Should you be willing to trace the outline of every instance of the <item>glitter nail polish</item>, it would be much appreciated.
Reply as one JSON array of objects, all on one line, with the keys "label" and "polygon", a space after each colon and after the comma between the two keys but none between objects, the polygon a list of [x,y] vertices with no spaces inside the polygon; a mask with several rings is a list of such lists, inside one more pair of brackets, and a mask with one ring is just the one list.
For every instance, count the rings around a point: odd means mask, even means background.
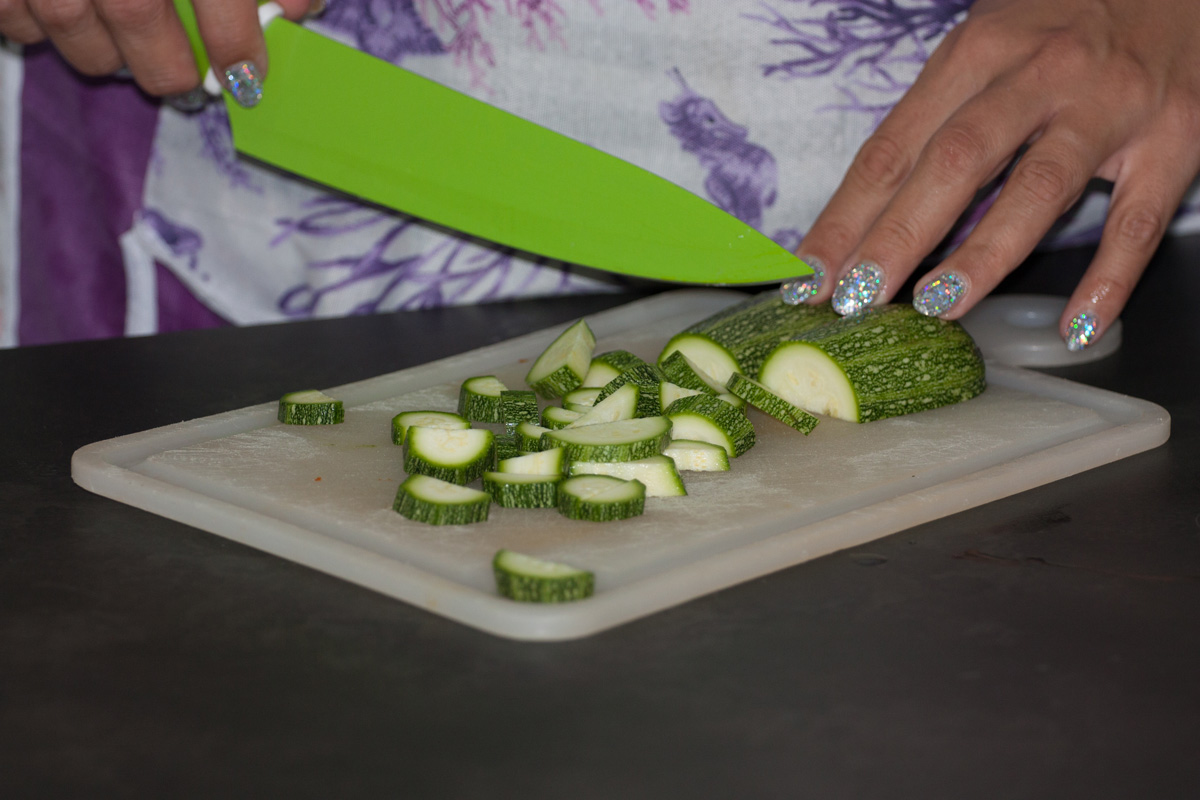
[{"label": "glitter nail polish", "polygon": [[1068,333],[1065,341],[1069,351],[1074,352],[1081,351],[1095,343],[1099,336],[1099,319],[1089,310],[1073,317],[1068,326]]},{"label": "glitter nail polish", "polygon": [[789,305],[797,305],[801,304],[818,293],[824,281],[825,271],[823,264],[818,259],[804,259],[805,263],[813,270],[812,274],[783,283],[780,288],[781,295],[783,302]]},{"label": "glitter nail polish", "polygon": [[947,272],[934,278],[922,286],[914,295],[913,306],[920,313],[926,316],[939,316],[950,310],[965,294],[967,289],[966,283],[960,276],[953,272]]},{"label": "glitter nail polish", "polygon": [[209,96],[203,87],[198,87],[187,92],[166,97],[165,102],[177,110],[186,113],[192,113],[201,110],[208,102]]},{"label": "glitter nail polish", "polygon": [[884,274],[879,266],[870,262],[863,262],[854,267],[838,281],[832,299],[832,308],[839,314],[844,316],[861,310],[871,305],[879,295],[883,286]]},{"label": "glitter nail polish", "polygon": [[262,97],[262,81],[257,68],[253,62],[243,61],[224,70],[227,88],[237,103],[245,108],[251,108],[258,104]]}]

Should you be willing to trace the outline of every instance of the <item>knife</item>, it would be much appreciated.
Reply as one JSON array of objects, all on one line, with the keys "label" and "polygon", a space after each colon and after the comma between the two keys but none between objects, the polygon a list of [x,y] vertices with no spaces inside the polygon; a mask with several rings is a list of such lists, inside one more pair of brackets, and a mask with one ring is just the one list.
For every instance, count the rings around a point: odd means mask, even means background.
[{"label": "knife", "polygon": [[[517,250],[605,271],[664,281],[709,284],[750,284],[775,282],[811,274],[810,267],[763,234],[695,194],[637,166],[283,19],[262,14],[270,63],[262,100],[254,108],[244,108],[224,94],[235,149],[247,156],[372,203]],[[174,0],[203,75],[209,66],[190,0]]]}]

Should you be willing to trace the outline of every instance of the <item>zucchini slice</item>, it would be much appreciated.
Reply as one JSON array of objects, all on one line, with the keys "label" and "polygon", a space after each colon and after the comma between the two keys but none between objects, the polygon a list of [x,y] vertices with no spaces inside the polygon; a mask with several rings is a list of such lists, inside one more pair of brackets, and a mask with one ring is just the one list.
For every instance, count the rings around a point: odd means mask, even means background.
[{"label": "zucchini slice", "polygon": [[527,384],[539,395],[549,398],[560,397],[567,392],[579,387],[583,381],[590,365],[595,345],[595,337],[585,320],[580,319],[562,332],[533,363],[525,378]]},{"label": "zucchini slice", "polygon": [[423,474],[453,483],[463,485],[481,476],[494,462],[494,434],[486,429],[449,430],[436,428],[415,427],[409,429],[404,446],[404,470],[410,474]]},{"label": "zucchini slice", "polygon": [[471,421],[494,423],[501,422],[501,394],[508,389],[497,377],[488,375],[469,378],[461,384],[458,402],[458,414]]},{"label": "zucchini slice", "polygon": [[568,424],[565,428],[573,428],[602,423],[634,418],[638,416],[639,400],[642,394],[639,386],[633,383],[626,383],[614,392],[606,396],[578,418]]},{"label": "zucchini slice", "polygon": [[631,461],[659,454],[670,440],[672,421],[662,416],[656,416],[601,423],[580,427],[549,431],[543,438],[543,446],[563,447],[568,461]]},{"label": "zucchini slice", "polygon": [[488,493],[455,484],[427,475],[415,474],[410,476],[399,486],[393,505],[394,510],[410,520],[436,525],[468,524],[487,520],[492,497]]},{"label": "zucchini slice", "polygon": [[525,453],[537,452],[543,449],[542,435],[551,429],[530,423],[519,423],[514,433],[519,451]]},{"label": "zucchini slice", "polygon": [[685,485],[674,460],[666,455],[655,455],[640,460],[621,462],[570,462],[568,475],[607,475],[627,480],[636,480],[645,486],[646,497],[666,497],[683,496],[687,494]]},{"label": "zucchini slice", "polygon": [[922,315],[907,304],[895,304],[863,310],[778,345],[764,363],[758,380],[764,387],[785,400],[809,412],[854,422],[865,422],[931,409],[967,400],[983,392],[986,386],[985,364],[976,345],[959,323]]},{"label": "zucchini slice", "polygon": [[725,449],[730,457],[738,457],[755,445],[755,432],[752,424],[744,413],[726,402],[710,395],[696,395],[682,398],[674,402],[665,412],[672,423],[672,436],[678,438],[703,441],[719,445]]},{"label": "zucchini slice", "polygon": [[818,425],[818,418],[778,396],[759,383],[736,372],[731,377],[729,383],[730,392],[761,411],[807,436]]},{"label": "zucchini slice", "polygon": [[594,594],[594,573],[564,564],[542,560],[526,555],[503,549],[497,552],[493,560],[493,567],[498,593],[515,601],[547,603],[566,602],[583,599]]},{"label": "zucchini slice", "polygon": [[562,447],[557,447],[505,459],[497,464],[497,472],[509,474],[561,475],[565,472],[565,452]]},{"label": "zucchini slice", "polygon": [[494,457],[493,462],[498,465],[503,460],[516,457],[523,455],[518,443],[516,436],[511,434],[498,434],[494,436],[494,443],[493,447]]},{"label": "zucchini slice", "polygon": [[637,480],[626,480],[606,475],[581,475],[564,479],[558,486],[558,511],[569,519],[598,522],[614,521],[644,514],[646,487]]},{"label": "zucchini slice", "polygon": [[668,408],[674,401],[683,397],[704,394],[701,390],[686,388],[670,381],[664,381],[659,388],[659,398],[660,406],[664,409]]},{"label": "zucchini slice", "polygon": [[278,421],[285,424],[302,425],[317,425],[338,424],[344,422],[344,407],[342,401],[329,396],[319,390],[305,390],[285,394],[280,398],[277,416]]},{"label": "zucchini slice", "polygon": [[500,408],[500,420],[504,425],[507,432],[512,433],[520,422],[538,422],[540,418],[539,406],[536,394],[530,390],[503,390],[500,394],[499,404]]},{"label": "zucchini slice", "polygon": [[540,421],[542,427],[549,429],[560,429],[566,427],[578,419],[582,416],[582,412],[573,411],[557,406],[547,406],[542,412]]},{"label": "zucchini slice", "polygon": [[470,421],[457,413],[438,411],[406,411],[393,416],[391,423],[391,434],[392,442],[397,445],[403,444],[408,429],[412,427],[430,427],[460,430],[470,428]]},{"label": "zucchini slice", "polygon": [[641,358],[626,350],[612,350],[595,355],[592,359],[581,387],[594,388],[601,388],[622,372],[638,365],[647,363]]},{"label": "zucchini slice", "polygon": [[728,453],[723,446],[704,441],[681,439],[673,439],[662,453],[674,461],[677,469],[681,471],[729,471],[730,465]]},{"label": "zucchini slice", "polygon": [[682,387],[699,392],[710,394],[716,394],[725,390],[725,387],[694,364],[686,357],[682,351],[674,350],[661,362],[660,367],[668,379]]},{"label": "zucchini slice", "polygon": [[488,471],[483,474],[482,479],[483,488],[497,505],[506,508],[555,508],[557,504],[557,485],[563,478],[562,474],[547,475],[511,473]]},{"label": "zucchini slice", "polygon": [[[573,406],[585,407],[582,410],[593,407],[595,404],[602,387],[581,387],[571,391],[562,396],[563,406],[569,408]],[[579,407],[571,410],[581,410]]]},{"label": "zucchini slice", "polygon": [[643,364],[631,368],[623,372],[603,387],[597,397],[598,405],[622,387],[631,383],[640,389],[636,415],[646,417],[660,415],[662,410],[659,402],[659,385],[668,378],[657,365]]}]

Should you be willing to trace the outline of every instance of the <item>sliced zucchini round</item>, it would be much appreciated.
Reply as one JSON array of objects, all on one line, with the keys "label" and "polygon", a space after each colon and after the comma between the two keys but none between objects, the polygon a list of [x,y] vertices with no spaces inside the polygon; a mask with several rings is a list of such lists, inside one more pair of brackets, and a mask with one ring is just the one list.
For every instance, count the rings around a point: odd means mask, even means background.
[{"label": "sliced zucchini round", "polygon": [[410,474],[423,474],[453,483],[463,485],[477,478],[494,463],[494,434],[486,429],[449,430],[436,428],[413,427],[409,429],[404,446],[404,470]]},{"label": "sliced zucchini round", "polygon": [[672,421],[662,416],[621,420],[580,427],[549,431],[543,438],[544,445],[563,447],[569,461],[629,461],[660,454],[671,438]]},{"label": "sliced zucchini round", "polygon": [[722,446],[731,457],[738,457],[754,446],[756,440],[753,426],[746,414],[724,401],[709,395],[697,395],[682,398],[674,402],[665,412],[673,424],[672,435],[676,438],[705,441]]},{"label": "sliced zucchini round", "polygon": [[394,510],[410,520],[435,525],[447,525],[468,524],[487,520],[492,496],[485,492],[451,483],[428,475],[415,474],[410,476],[399,486],[393,505]]},{"label": "sliced zucchini round", "polygon": [[602,522],[629,518],[644,513],[646,487],[637,480],[627,480],[605,475],[581,475],[564,479],[558,486],[558,510],[563,516],[575,520]]},{"label": "sliced zucchini round", "polygon": [[563,480],[562,474],[549,475],[509,473],[490,471],[483,473],[482,480],[483,488],[499,506],[507,508],[555,508],[557,504],[557,484]]},{"label": "sliced zucchini round", "polygon": [[470,377],[461,384],[458,402],[458,413],[471,421],[494,423],[501,422],[501,394],[508,389],[495,375]]},{"label": "sliced zucchini round", "polygon": [[567,565],[535,558],[530,556],[502,549],[494,556],[493,567],[498,593],[515,601],[547,603],[565,602],[583,599],[594,594],[594,573]]},{"label": "sliced zucchini round", "polygon": [[744,400],[749,404],[807,436],[817,426],[819,418],[788,402],[754,380],[735,372],[731,377],[728,386],[732,394]]},{"label": "sliced zucchini round", "polygon": [[527,384],[539,395],[549,398],[556,398],[580,386],[589,368],[595,345],[595,337],[585,320],[581,319],[562,332],[533,363],[525,378]]},{"label": "sliced zucchini round", "polygon": [[673,459],[665,455],[657,455],[638,460],[621,462],[571,462],[568,469],[569,475],[607,475],[627,480],[636,480],[644,485],[646,497],[664,497],[685,496],[687,492],[683,480]]},{"label": "sliced zucchini round", "polygon": [[280,398],[277,416],[278,421],[285,424],[302,425],[317,425],[338,424],[344,422],[344,407],[342,401],[329,396],[319,390],[305,390],[285,394]]},{"label": "sliced zucchini round", "polygon": [[391,423],[391,434],[392,442],[397,445],[403,444],[408,429],[412,427],[429,427],[460,430],[470,428],[470,421],[456,413],[440,411],[406,411],[393,416]]}]

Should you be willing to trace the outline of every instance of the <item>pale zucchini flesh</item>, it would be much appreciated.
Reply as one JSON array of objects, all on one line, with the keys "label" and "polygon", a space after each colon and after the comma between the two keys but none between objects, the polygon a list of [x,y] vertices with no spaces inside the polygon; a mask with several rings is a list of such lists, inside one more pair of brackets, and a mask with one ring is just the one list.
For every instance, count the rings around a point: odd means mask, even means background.
[{"label": "pale zucchini flesh", "polygon": [[647,363],[640,357],[626,350],[613,350],[594,355],[582,385],[588,388],[601,388],[622,372],[637,365]]},{"label": "pale zucchini flesh", "polygon": [[535,361],[526,375],[526,383],[539,395],[549,398],[557,398],[581,385],[590,366],[595,346],[595,337],[585,320],[581,319],[562,332]]},{"label": "pale zucchini flesh", "polygon": [[536,452],[505,459],[499,462],[496,471],[501,473],[518,474],[547,475],[563,474],[566,466],[565,451],[560,446]]},{"label": "pale zucchini flesh", "polygon": [[560,429],[566,427],[581,417],[583,412],[569,410],[559,406],[547,406],[542,412],[540,421],[542,427],[549,429]]},{"label": "pale zucchini flesh", "polygon": [[682,398],[674,402],[665,412],[672,423],[672,436],[676,438],[705,441],[722,446],[730,457],[738,457],[753,447],[756,441],[753,425],[744,412],[711,395],[697,395]]},{"label": "pale zucchini flesh", "polygon": [[674,460],[666,455],[657,455],[633,461],[619,462],[571,462],[568,471],[570,475],[607,475],[628,480],[637,480],[645,486],[646,497],[665,497],[686,496],[687,490]]},{"label": "pale zucchini flesh", "polygon": [[432,427],[450,429],[465,429],[471,427],[470,421],[463,416],[452,412],[415,410],[411,411],[400,412],[393,417],[391,422],[392,442],[400,446],[403,442],[410,427]]},{"label": "pale zucchini flesh", "polygon": [[579,417],[568,424],[565,428],[573,428],[602,423],[634,418],[639,415],[639,403],[642,391],[638,385],[633,383],[627,383],[597,402]]},{"label": "pale zucchini flesh", "polygon": [[605,475],[582,475],[567,478],[558,485],[558,511],[568,519],[598,522],[614,521],[644,514],[646,490],[644,485],[635,480],[627,480]]},{"label": "pale zucchini flesh", "polygon": [[810,434],[819,422],[818,418],[784,399],[754,380],[735,372],[731,377],[728,386],[732,394],[779,421],[806,435]]},{"label": "pale zucchini flesh", "polygon": [[410,474],[422,474],[460,485],[465,484],[481,476],[494,462],[494,434],[489,430],[481,428],[458,430],[414,427],[409,429],[404,446],[404,470]]},{"label": "pale zucchini flesh", "polygon": [[672,422],[664,416],[657,416],[614,421],[576,428],[566,428],[547,432],[543,438],[544,445],[563,447],[568,461],[629,461],[659,454],[670,440]]},{"label": "pale zucchini flesh", "polygon": [[703,472],[720,471],[728,471],[730,467],[729,454],[724,446],[705,441],[682,439],[673,439],[662,453],[674,461],[679,471],[699,471]]}]

